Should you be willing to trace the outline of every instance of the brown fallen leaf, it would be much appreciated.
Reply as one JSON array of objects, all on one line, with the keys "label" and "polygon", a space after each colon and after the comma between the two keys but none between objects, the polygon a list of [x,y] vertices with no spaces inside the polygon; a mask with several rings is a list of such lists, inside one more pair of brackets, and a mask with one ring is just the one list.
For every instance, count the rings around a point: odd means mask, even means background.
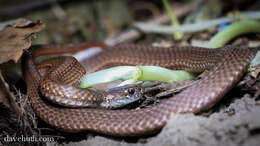
[{"label": "brown fallen leaf", "polygon": [[40,23],[40,21],[33,22],[23,19],[20,20],[16,22],[17,23],[7,25],[4,29],[0,31],[0,64],[6,62],[10,60],[17,62],[21,56],[23,52],[23,49],[29,48],[31,45],[32,40],[37,32],[41,31],[45,26],[44,24]]}]

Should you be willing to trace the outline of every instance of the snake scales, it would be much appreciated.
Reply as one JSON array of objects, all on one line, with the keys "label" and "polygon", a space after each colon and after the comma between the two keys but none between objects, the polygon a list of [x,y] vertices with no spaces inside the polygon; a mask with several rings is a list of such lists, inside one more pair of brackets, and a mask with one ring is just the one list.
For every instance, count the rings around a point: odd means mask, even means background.
[{"label": "snake scales", "polygon": [[174,47],[166,48],[150,47],[142,45],[119,45],[105,50],[93,57],[86,60],[85,66],[92,70],[97,70],[104,67],[122,64],[133,65],[157,65],[169,68],[185,69],[195,71],[202,71],[206,69],[211,69],[204,77],[195,84],[173,97],[162,101],[158,104],[152,107],[135,110],[110,110],[83,108],[67,108],[58,106],[54,106],[45,102],[40,95],[38,89],[41,79],[34,62],[34,57],[45,54],[37,52],[30,55],[26,54],[22,60],[24,76],[26,81],[29,98],[33,108],[38,116],[47,123],[61,130],[72,132],[86,131],[94,131],[99,133],[117,136],[134,136],[153,133],[163,128],[169,118],[172,114],[183,113],[198,113],[211,107],[223,97],[238,81],[246,71],[250,62],[255,55],[255,51],[246,47],[235,47],[231,46],[215,49],[211,49],[196,47]]}]

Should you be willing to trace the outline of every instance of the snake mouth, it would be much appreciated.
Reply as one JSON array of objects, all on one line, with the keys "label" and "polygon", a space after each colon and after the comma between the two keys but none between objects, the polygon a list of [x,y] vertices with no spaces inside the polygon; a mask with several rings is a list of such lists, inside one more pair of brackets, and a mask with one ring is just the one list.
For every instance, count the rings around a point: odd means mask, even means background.
[{"label": "snake mouth", "polygon": [[105,101],[100,104],[101,107],[107,109],[118,109],[123,107],[127,105],[134,104],[135,102],[140,100],[141,99],[141,95],[140,97],[134,98],[129,98],[114,100],[109,101]]}]

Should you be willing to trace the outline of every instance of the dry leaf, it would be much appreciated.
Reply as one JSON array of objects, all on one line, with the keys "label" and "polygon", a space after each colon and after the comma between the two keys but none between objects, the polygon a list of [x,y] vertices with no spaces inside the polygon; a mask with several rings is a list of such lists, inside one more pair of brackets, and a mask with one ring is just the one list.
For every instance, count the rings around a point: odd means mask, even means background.
[{"label": "dry leaf", "polygon": [[46,26],[38,21],[37,22],[33,22],[23,19],[22,19],[14,24],[7,25],[1,32],[0,30],[0,64],[6,62],[10,60],[17,62],[21,56],[23,52],[23,49],[29,48],[31,45],[32,40],[34,37],[35,33],[36,33],[42,30],[42,29]]}]

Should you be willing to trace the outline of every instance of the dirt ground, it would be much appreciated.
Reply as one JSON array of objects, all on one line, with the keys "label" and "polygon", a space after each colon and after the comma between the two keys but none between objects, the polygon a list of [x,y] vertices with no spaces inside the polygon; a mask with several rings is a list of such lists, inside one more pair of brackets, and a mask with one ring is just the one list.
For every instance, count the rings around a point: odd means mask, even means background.
[{"label": "dirt ground", "polygon": [[78,142],[72,142],[64,144],[66,146],[86,146],[84,145],[93,146],[130,146],[134,145],[141,146],[156,146],[160,145],[165,146],[181,145],[194,146],[217,146],[221,145],[230,146],[258,146],[260,143],[260,103],[248,94],[243,94],[240,98],[238,97],[242,95],[232,95],[236,94],[234,90],[231,94],[229,94],[218,104],[210,111],[201,115],[186,114],[180,115],[173,115],[161,132],[156,135],[145,138],[139,138],[135,140],[107,138],[102,136],[98,136],[90,137],[86,140]]}]

